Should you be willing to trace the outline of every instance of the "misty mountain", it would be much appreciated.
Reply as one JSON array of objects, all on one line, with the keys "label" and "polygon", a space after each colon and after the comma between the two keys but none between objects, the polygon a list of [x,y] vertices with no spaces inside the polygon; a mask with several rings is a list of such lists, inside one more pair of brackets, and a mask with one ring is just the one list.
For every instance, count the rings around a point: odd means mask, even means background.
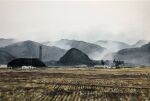
[{"label": "misty mountain", "polygon": [[133,45],[131,46],[134,47],[140,47],[148,43],[148,41],[144,40],[140,40],[138,41]]},{"label": "misty mountain", "polygon": [[39,58],[39,46],[42,46],[42,58],[43,58],[42,60],[44,61],[57,60],[65,54],[66,50],[58,48],[59,47],[51,46],[53,47],[43,45],[39,43],[31,41],[23,41],[25,42],[20,42],[4,47],[0,48],[0,50],[7,52],[14,56],[18,58]]},{"label": "misty mountain", "polygon": [[102,54],[104,51],[106,49],[98,45],[82,41],[73,40],[63,39],[58,41],[52,42],[45,42],[42,44],[50,46],[54,46],[64,49],[68,50],[72,48],[74,48],[78,49],[87,54],[90,58],[95,59],[97,59],[97,57],[102,57]]},{"label": "misty mountain", "polygon": [[15,57],[4,51],[0,51],[0,64],[6,64],[15,58]]},{"label": "misty mountain", "polygon": [[150,65],[150,43],[147,44],[142,46],[143,47],[136,48],[124,49],[119,51],[114,55],[114,59],[121,60],[125,61],[125,62],[134,64],[139,65]]},{"label": "misty mountain", "polygon": [[8,39],[0,38],[0,47],[8,46],[8,45],[18,42],[14,39]]},{"label": "misty mountain", "polygon": [[90,59],[86,54],[79,50],[74,48],[73,48],[68,51],[67,52],[63,57],[61,57],[58,63],[59,63],[63,65],[70,65],[68,66],[73,65],[94,65],[93,61],[91,60]]},{"label": "misty mountain", "polygon": [[107,49],[111,52],[117,52],[119,50],[127,48],[130,48],[131,46],[123,42],[115,41],[101,40],[98,41],[94,43],[96,44],[106,48]]},{"label": "misty mountain", "polygon": [[106,48],[107,50],[104,52],[105,54],[103,58],[105,60],[112,60],[114,58],[115,52],[117,52],[123,49],[130,48],[137,48],[142,46],[143,45],[147,44],[148,42],[149,41],[141,40],[137,41],[135,44],[131,45],[127,44],[123,42],[115,41],[111,41],[102,40],[95,42],[95,44],[100,45]]}]

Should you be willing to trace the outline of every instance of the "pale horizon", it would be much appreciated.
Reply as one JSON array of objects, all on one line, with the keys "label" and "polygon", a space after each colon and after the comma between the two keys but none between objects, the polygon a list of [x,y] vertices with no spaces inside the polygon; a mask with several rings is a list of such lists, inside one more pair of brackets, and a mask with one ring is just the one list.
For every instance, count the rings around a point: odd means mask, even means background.
[{"label": "pale horizon", "polygon": [[64,0],[58,1],[47,0],[43,1],[39,0],[19,0],[21,1],[14,0],[8,1],[1,0],[0,3],[0,38],[11,38],[21,40],[31,40],[40,42],[45,41],[56,41],[62,39],[80,40],[88,42],[94,42],[100,40],[106,40],[119,41],[133,44],[134,43],[139,40],[150,40],[150,28],[149,30],[150,22],[150,1],[146,0],[125,0],[121,1],[111,0],[103,1],[105,0],[95,1],[85,1],[87,0],[79,1],[68,1]]}]

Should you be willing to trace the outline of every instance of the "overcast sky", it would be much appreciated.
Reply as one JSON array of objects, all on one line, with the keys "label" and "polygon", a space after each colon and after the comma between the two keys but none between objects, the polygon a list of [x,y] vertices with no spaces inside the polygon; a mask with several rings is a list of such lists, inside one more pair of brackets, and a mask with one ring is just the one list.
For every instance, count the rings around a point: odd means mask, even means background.
[{"label": "overcast sky", "polygon": [[80,1],[81,0],[75,1],[68,1],[62,0],[58,1],[44,0],[0,0],[0,37],[5,38],[14,38],[22,40],[26,40],[26,39],[30,40],[41,41],[53,41],[61,39],[71,39],[82,40],[92,42],[99,40],[113,40],[127,42],[134,42],[138,40],[143,39],[150,40],[150,0],[110,0],[88,1],[84,0]]}]

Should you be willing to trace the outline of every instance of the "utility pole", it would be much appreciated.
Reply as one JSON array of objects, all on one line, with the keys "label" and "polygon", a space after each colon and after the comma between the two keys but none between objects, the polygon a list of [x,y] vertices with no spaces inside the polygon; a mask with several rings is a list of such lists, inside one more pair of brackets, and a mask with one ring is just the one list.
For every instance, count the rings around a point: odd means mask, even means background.
[{"label": "utility pole", "polygon": [[39,58],[42,62],[42,46],[40,46],[39,49]]}]

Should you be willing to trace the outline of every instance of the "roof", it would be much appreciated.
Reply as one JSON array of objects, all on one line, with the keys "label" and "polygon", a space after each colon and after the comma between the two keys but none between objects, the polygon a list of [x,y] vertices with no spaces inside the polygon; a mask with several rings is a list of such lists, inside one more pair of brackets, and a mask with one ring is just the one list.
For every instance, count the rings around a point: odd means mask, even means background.
[{"label": "roof", "polygon": [[8,67],[17,67],[28,66],[41,67],[46,67],[46,66],[43,62],[36,58],[17,58],[8,63]]}]

